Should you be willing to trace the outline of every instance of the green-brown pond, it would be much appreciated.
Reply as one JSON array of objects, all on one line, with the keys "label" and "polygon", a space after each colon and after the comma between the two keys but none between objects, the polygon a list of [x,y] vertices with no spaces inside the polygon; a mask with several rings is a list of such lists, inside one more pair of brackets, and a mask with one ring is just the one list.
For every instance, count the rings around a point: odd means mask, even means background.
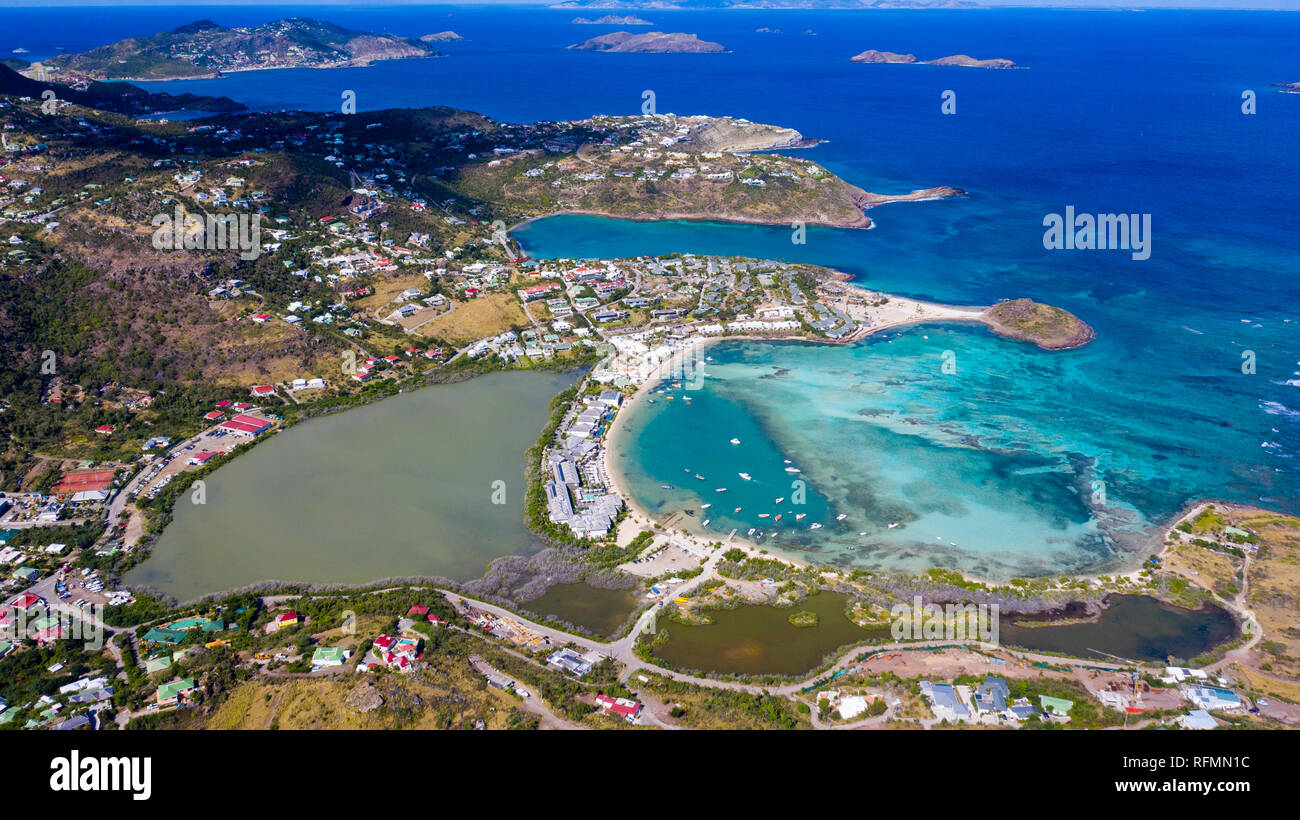
[{"label": "green-brown pond", "polygon": [[626,622],[636,605],[636,597],[633,591],[595,588],[583,583],[553,585],[541,597],[520,603],[522,607],[541,616],[566,621],[589,630],[595,635],[610,636]]},{"label": "green-brown pond", "polygon": [[[823,592],[813,595],[791,609],[761,605],[746,605],[730,610],[709,610],[707,614],[715,622],[707,625],[687,626],[665,618],[659,618],[656,629],[668,632],[669,638],[655,647],[654,655],[673,667],[710,672],[740,674],[802,674],[820,665],[824,657],[840,647],[872,640],[889,641],[889,627],[865,629],[854,624],[844,613],[849,597],[838,593]],[[797,627],[790,623],[790,615],[806,611],[817,613],[818,625],[810,627]]]}]

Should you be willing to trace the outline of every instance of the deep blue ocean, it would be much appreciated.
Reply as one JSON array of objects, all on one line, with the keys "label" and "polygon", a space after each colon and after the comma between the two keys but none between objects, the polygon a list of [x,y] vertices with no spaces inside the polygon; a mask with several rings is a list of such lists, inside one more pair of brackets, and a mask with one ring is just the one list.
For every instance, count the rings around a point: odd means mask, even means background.
[{"label": "deep blue ocean", "polygon": [[[453,29],[468,39],[440,46],[447,57],[342,70],[253,72],[217,80],[159,84],[161,90],[223,94],[258,108],[337,109],[343,89],[354,90],[361,109],[448,104],[514,122],[640,111],[643,90],[654,90],[659,111],[732,115],[793,127],[826,143],[798,152],[870,191],[889,193],[946,184],[966,189],[967,198],[875,208],[873,231],[810,229],[806,245],[792,245],[789,229],[563,217],[530,224],[517,235],[534,256],[609,257],[677,250],[812,261],[845,270],[873,288],[945,302],[982,304],[1023,295],[1068,308],[1098,329],[1098,340],[1081,350],[1048,354],[971,327],[924,325],[848,347],[730,343],[711,349],[710,377],[691,407],[646,404],[628,421],[638,443],[620,461],[639,499],[654,510],[698,508],[722,475],[735,501],[715,505],[711,530],[760,528],[776,497],[790,495],[785,458],[799,465],[809,489],[807,519],[764,538],[763,546],[814,553],[827,562],[909,569],[936,564],[997,577],[1128,566],[1152,543],[1152,532],[1192,498],[1217,497],[1300,514],[1300,280],[1299,95],[1280,94],[1272,83],[1300,81],[1300,13],[1183,11],[643,12],[657,30],[694,32],[731,50],[717,55],[617,55],[569,51],[565,47],[612,28],[571,25],[572,10],[439,8],[0,9],[0,54],[22,46],[31,60],[207,18],[231,25],[310,15],[351,27],[410,35]],[[1125,251],[1045,251],[1042,219],[1069,206],[1079,212],[1151,214],[1151,257],[1136,261]],[[934,56],[1009,57],[1027,71],[851,64],[849,57],[867,48]],[[687,486],[686,467],[709,476],[707,491]],[[944,90],[956,92],[957,114],[939,110]],[[1256,94],[1257,114],[1242,114],[1242,92]],[[958,372],[944,375],[938,365],[950,349]],[[1246,352],[1254,354],[1255,373],[1241,372]],[[742,488],[738,470],[756,478]]]}]

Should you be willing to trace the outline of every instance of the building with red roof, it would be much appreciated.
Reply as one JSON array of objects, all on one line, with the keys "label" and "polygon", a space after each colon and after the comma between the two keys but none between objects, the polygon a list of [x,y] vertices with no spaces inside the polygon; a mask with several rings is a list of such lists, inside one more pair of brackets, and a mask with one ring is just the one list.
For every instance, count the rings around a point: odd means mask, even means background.
[{"label": "building with red roof", "polygon": [[253,436],[259,435],[272,426],[270,421],[259,417],[245,414],[240,414],[220,424],[221,429],[237,434]]},{"label": "building with red roof", "polygon": [[31,592],[24,592],[11,601],[8,605],[24,611],[27,611],[39,605],[43,605],[45,601],[42,597]]},{"label": "building with red roof", "polygon": [[600,708],[602,712],[615,714],[622,717],[630,722],[634,722],[643,705],[637,701],[624,698],[615,698],[599,693],[595,698],[596,705]]}]

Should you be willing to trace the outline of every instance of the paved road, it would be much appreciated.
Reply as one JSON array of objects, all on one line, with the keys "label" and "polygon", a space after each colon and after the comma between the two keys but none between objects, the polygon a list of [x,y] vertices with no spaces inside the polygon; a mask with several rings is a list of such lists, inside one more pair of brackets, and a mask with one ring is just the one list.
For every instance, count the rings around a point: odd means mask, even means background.
[{"label": "paved road", "polygon": [[[632,650],[637,636],[647,628],[658,613],[659,606],[651,607],[639,618],[628,636],[613,642],[599,641],[533,622],[502,607],[468,598],[454,592],[442,590],[447,599],[458,606],[468,602],[475,608],[508,618],[548,638],[557,647],[567,643],[607,656],[624,664],[623,683],[636,670],[648,671],[675,680],[702,686],[758,694],[793,695],[835,672],[856,665],[858,656],[864,651],[880,652],[960,645],[956,642],[939,640],[896,642],[885,644],[857,644],[845,650],[835,664],[815,675],[796,681],[773,686],[766,686],[719,680],[682,673],[642,659]],[[718,548],[705,564],[706,571],[665,595],[665,600],[688,592],[705,580],[721,561],[723,550]],[[1019,660],[1065,666],[1076,665],[1081,662],[1050,655],[1004,649],[1004,653]],[[1103,661],[1087,661],[1088,666],[1113,670],[1129,669],[1132,665]]]}]

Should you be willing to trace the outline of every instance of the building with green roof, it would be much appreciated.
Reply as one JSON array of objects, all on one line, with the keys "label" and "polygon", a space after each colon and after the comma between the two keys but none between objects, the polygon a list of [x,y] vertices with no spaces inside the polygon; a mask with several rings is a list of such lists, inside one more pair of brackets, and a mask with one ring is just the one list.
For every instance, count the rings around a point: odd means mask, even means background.
[{"label": "building with green roof", "polygon": [[1043,710],[1049,714],[1053,713],[1064,716],[1068,715],[1073,706],[1073,702],[1069,700],[1042,695],[1040,695],[1040,704]]},{"label": "building with green roof", "polygon": [[341,666],[350,654],[350,652],[340,647],[329,647],[324,646],[316,648],[312,658],[312,665],[314,669],[318,669],[332,667]]},{"label": "building with green roof", "polygon": [[146,673],[151,674],[170,668],[173,664],[173,660],[170,656],[164,655],[158,657],[147,659],[145,663]]},{"label": "building with green roof", "polygon": [[159,686],[156,693],[157,703],[161,705],[168,705],[178,703],[184,695],[195,688],[195,680],[190,678],[174,680]]},{"label": "building with green roof", "polygon": [[153,627],[145,634],[144,639],[147,642],[173,644],[177,644],[184,640],[187,634],[185,631],[160,627]]}]

